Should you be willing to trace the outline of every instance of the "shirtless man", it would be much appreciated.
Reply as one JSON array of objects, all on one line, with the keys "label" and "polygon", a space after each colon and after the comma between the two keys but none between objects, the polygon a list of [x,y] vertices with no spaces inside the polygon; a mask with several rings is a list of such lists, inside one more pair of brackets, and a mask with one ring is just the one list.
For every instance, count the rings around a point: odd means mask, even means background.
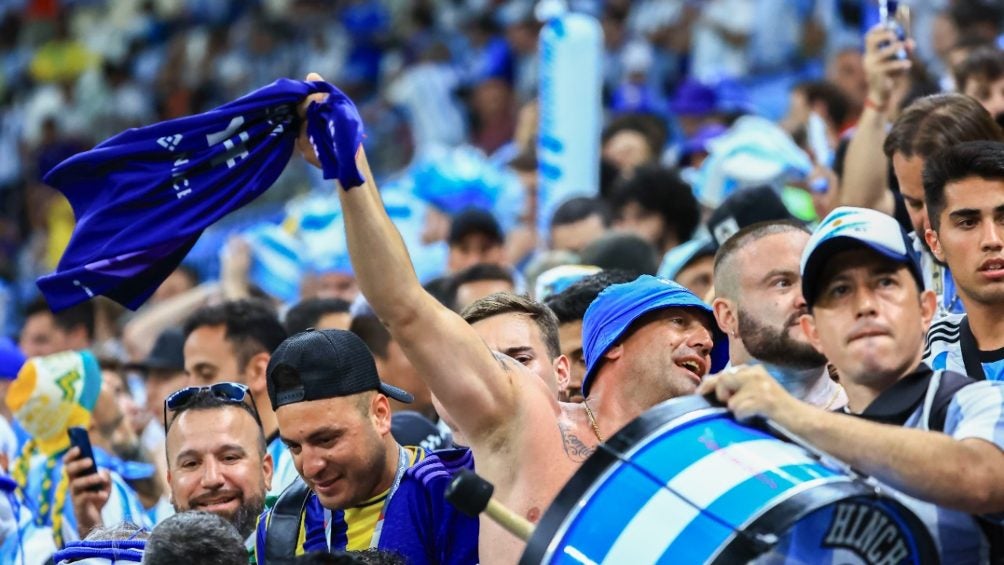
[{"label": "shirtless man", "polygon": [[[583,333],[587,360],[584,404],[561,404],[543,381],[514,359],[494,352],[462,318],[426,293],[419,283],[402,240],[385,211],[361,145],[353,153],[363,184],[338,191],[344,216],[350,255],[363,294],[471,444],[479,473],[495,485],[495,498],[516,512],[535,522],[594,447],[647,409],[670,397],[693,393],[702,376],[725,365],[727,354],[724,338],[714,324],[709,307],[679,285],[651,277],[610,288],[601,295],[586,314]],[[479,546],[482,563],[515,563],[524,544],[485,518],[481,524]],[[298,144],[308,161],[319,164],[309,141],[304,134]],[[335,132],[359,126],[343,114],[331,126]],[[567,444],[581,442],[584,450],[568,450]],[[344,148],[336,147],[338,155],[353,154]],[[307,80],[324,80],[312,73]]]}]

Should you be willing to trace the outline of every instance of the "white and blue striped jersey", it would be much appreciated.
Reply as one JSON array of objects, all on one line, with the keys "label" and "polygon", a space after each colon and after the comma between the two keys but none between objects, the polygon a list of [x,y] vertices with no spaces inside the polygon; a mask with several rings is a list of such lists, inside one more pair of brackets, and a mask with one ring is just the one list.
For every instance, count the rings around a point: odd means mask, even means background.
[{"label": "white and blue striped jersey", "polygon": [[[980,519],[985,520],[991,527],[1004,528],[1004,513],[978,518],[963,512],[939,506],[907,495],[887,486],[888,490],[915,513],[927,526],[938,547],[942,563],[971,564],[988,563],[990,553],[990,545],[980,524]],[[984,440],[1004,450],[1004,382],[979,381],[959,389],[948,406],[942,431],[956,440],[977,439]],[[929,373],[923,368],[924,374],[916,374],[906,377],[878,397],[861,416],[867,418],[910,404],[904,396],[916,396],[915,407],[903,423],[903,427],[928,430],[935,399],[944,371]],[[911,387],[907,380],[923,378],[927,373],[931,375],[926,387]]]},{"label": "white and blue striped jersey", "polygon": [[1004,349],[989,351],[981,351],[969,326],[966,314],[950,314],[932,324],[928,332],[923,358],[924,362],[934,370],[947,370],[961,373],[978,380],[1004,381]]}]

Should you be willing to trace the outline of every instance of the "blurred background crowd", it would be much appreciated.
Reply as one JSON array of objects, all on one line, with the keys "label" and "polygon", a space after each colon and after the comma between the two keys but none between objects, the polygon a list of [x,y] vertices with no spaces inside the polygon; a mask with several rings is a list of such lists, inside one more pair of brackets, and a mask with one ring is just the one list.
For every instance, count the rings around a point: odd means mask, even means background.
[{"label": "blurred background crowd", "polygon": [[[599,183],[543,219],[536,217],[538,38],[541,26],[530,0],[497,0],[254,0],[3,0],[0,11],[0,327],[30,354],[45,353],[25,346],[25,321],[39,295],[33,280],[55,268],[74,225],[68,202],[39,180],[58,162],[127,128],[205,111],[281,77],[299,78],[315,70],[358,102],[366,127],[366,149],[390,211],[405,235],[420,277],[440,292],[456,291],[455,281],[440,278],[478,264],[499,264],[508,275],[473,273],[473,278],[504,278],[518,290],[535,291],[538,273],[560,264],[588,264],[662,273],[706,293],[715,242],[743,224],[781,213],[811,221],[830,209],[839,178],[842,150],[869,93],[862,48],[869,15],[859,0],[587,0],[570,2],[572,9],[595,15],[603,27],[603,128],[601,155]],[[212,227],[144,309],[209,285],[228,298],[262,294],[287,307],[304,298],[356,298],[335,199],[317,172],[294,159],[276,185],[261,198]],[[911,3],[914,64],[895,105],[954,87],[953,70],[974,48],[998,44],[1004,7],[995,0],[924,0]],[[106,301],[97,301],[93,340],[101,355],[131,362],[148,354],[153,338],[135,341],[137,318]],[[760,195],[736,194],[741,187],[769,187]],[[992,105],[996,94],[986,87],[982,102]]]}]

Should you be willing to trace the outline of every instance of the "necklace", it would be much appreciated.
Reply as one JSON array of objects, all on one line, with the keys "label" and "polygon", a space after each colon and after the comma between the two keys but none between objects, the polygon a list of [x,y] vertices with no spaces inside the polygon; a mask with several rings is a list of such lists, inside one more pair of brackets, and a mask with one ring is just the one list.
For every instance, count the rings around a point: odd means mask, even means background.
[{"label": "necklace", "polygon": [[595,417],[586,399],[583,399],[583,404],[585,408],[592,428],[596,437],[600,443],[605,442],[599,431],[598,425]]}]

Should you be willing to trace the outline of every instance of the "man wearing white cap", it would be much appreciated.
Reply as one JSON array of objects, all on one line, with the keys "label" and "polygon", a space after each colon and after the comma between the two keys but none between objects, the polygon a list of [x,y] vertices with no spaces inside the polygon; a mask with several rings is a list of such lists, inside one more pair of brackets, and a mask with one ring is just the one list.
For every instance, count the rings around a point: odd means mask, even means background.
[{"label": "man wearing white cap", "polygon": [[924,335],[937,308],[934,292],[924,289],[918,255],[900,225],[889,216],[870,210],[841,206],[825,218],[807,244],[801,261],[802,289],[810,313],[801,320],[808,339],[837,367],[848,398],[847,415],[829,412],[796,400],[760,367],[736,367],[705,381],[698,392],[713,393],[740,418],[767,417],[820,449],[881,480],[926,523],[939,548],[943,563],[985,563],[998,551],[1004,508],[1004,485],[1000,473],[1004,463],[1004,383],[976,382],[956,373],[932,370],[922,362]]}]

